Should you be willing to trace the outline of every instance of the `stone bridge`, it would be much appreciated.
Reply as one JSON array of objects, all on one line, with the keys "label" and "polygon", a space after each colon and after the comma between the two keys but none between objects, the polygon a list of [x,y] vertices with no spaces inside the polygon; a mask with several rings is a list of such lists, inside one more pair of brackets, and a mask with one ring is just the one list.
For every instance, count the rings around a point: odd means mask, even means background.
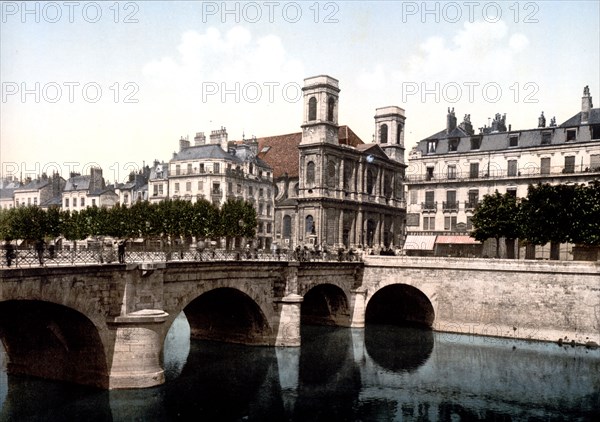
[{"label": "stone bridge", "polygon": [[266,262],[244,261],[145,263],[0,270],[0,333],[8,359],[7,369],[10,373],[25,374],[112,389],[150,387],[164,382],[162,353],[167,331],[178,314],[184,312],[190,324],[192,337],[256,345],[300,346],[300,323],[362,328],[366,322],[389,324],[411,324],[441,331],[564,342],[600,343],[600,266],[595,263],[404,257],[368,257],[365,262]]}]

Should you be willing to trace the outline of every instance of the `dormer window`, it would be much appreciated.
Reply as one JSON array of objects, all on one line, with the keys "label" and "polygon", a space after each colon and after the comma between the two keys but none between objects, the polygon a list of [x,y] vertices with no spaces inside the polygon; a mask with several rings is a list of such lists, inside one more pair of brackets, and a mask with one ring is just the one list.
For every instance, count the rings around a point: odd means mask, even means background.
[{"label": "dormer window", "polygon": [[456,138],[454,139],[450,139],[449,142],[448,150],[451,152],[453,152],[457,151],[459,140],[460,139]]},{"label": "dormer window", "polygon": [[546,133],[542,133],[541,145],[549,145],[551,142],[551,133],[547,132]]},{"label": "dormer window", "polygon": [[472,137],[470,141],[471,141],[471,150],[476,150],[480,149],[481,145],[481,142],[482,138],[480,137]]},{"label": "dormer window", "polygon": [[429,140],[427,146],[427,153],[434,153],[436,152],[437,144],[437,140]]},{"label": "dormer window", "polygon": [[568,129],[566,132],[566,140],[567,142],[571,141],[575,141],[577,136],[576,137],[577,133],[576,129]]},{"label": "dormer window", "polygon": [[516,135],[511,135],[509,138],[509,147],[517,147],[518,145],[518,136]]},{"label": "dormer window", "polygon": [[595,140],[600,139],[600,125],[595,125],[591,126],[591,139]]}]

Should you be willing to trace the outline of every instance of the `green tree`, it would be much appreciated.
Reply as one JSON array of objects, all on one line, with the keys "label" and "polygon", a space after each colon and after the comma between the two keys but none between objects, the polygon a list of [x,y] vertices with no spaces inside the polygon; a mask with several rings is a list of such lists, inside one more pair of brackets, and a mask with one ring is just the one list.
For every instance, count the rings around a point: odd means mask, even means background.
[{"label": "green tree", "polygon": [[574,199],[572,203],[573,213],[573,218],[569,238],[569,242],[591,246],[600,246],[600,181],[595,181],[587,185],[580,185],[576,186]]},{"label": "green tree", "polygon": [[475,239],[482,242],[488,239],[492,238],[496,239],[496,257],[500,257],[500,238],[515,239],[519,237],[519,226],[517,218],[519,207],[519,203],[514,195],[507,193],[501,194],[497,191],[493,194],[484,196],[481,203],[476,208],[472,220],[474,229],[471,234]]},{"label": "green tree", "polygon": [[200,199],[195,203],[193,204],[192,209],[191,234],[198,239],[211,237],[216,235],[219,231],[219,220],[220,212],[218,207],[211,202],[205,199]]},{"label": "green tree", "polygon": [[559,259],[559,245],[569,240],[573,232],[574,210],[573,205],[577,189],[576,185],[561,185],[540,184],[528,186],[528,196],[522,201],[519,215],[519,219],[522,230],[522,238],[535,245],[544,245],[551,242],[551,259]]},{"label": "green tree", "polygon": [[252,204],[246,201],[237,199],[229,199],[222,205],[220,215],[220,227],[219,234],[226,237],[228,244],[235,237],[255,238],[257,223],[257,214]]},{"label": "green tree", "polygon": [[64,211],[61,216],[62,222],[62,229],[64,237],[68,240],[72,241],[83,240],[89,235],[89,231],[85,220],[85,216],[83,216],[77,211]]}]

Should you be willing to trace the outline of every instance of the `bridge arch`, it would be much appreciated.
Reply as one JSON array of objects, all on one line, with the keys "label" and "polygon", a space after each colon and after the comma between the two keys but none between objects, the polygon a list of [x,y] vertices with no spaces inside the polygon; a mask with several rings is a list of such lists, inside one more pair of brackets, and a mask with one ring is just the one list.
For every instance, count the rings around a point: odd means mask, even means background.
[{"label": "bridge arch", "polygon": [[107,356],[99,331],[92,321],[83,313],[63,305],[39,300],[8,300],[0,302],[0,335],[8,360],[7,370],[13,374],[23,374],[104,388],[109,386],[109,373]]},{"label": "bridge arch", "polygon": [[380,289],[371,296],[366,303],[365,322],[370,323],[398,325],[417,326],[427,328],[431,328],[435,318],[435,313],[434,308],[430,300],[425,293],[413,286],[406,284],[397,283],[388,285]]},{"label": "bridge arch", "polygon": [[319,284],[309,289],[304,295],[304,299],[301,306],[301,323],[312,325],[325,325],[350,326],[350,315],[349,302],[346,294],[342,288],[333,284]]},{"label": "bridge arch", "polygon": [[254,299],[244,292],[238,289],[230,287],[219,287],[203,293],[188,303],[183,309],[190,326],[190,333],[192,338],[236,343],[260,345],[271,345],[272,329],[264,312]]}]

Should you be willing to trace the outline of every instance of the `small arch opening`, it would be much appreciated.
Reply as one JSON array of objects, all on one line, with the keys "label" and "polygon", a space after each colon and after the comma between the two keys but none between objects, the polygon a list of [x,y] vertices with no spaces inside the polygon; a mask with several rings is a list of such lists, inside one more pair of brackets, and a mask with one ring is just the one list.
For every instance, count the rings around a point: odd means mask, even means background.
[{"label": "small arch opening", "polygon": [[347,297],[342,289],[332,284],[324,284],[312,288],[304,295],[304,299],[301,306],[301,323],[309,325],[340,326],[348,326],[350,321],[350,315]]},{"label": "small arch opening", "polygon": [[365,317],[366,323],[397,325],[398,326],[410,326],[431,329],[434,319],[434,310],[432,304],[424,293],[415,287],[403,284],[394,284],[383,288],[376,292],[369,301],[367,307]]}]

